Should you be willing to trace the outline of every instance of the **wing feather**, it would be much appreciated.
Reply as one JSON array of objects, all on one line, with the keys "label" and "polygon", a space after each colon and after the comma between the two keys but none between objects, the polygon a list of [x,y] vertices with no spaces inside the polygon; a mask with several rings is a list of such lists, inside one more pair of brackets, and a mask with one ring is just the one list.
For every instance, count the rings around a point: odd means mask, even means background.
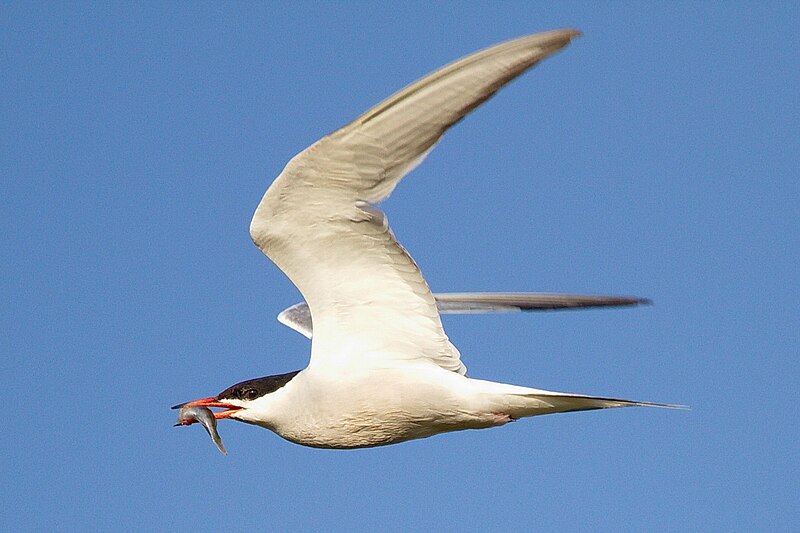
[{"label": "wing feather", "polygon": [[[434,296],[439,314],[474,314],[540,311],[645,305],[653,303],[649,299],[635,297],[561,294],[547,293],[436,293]],[[304,301],[291,306],[280,313],[277,318],[279,322],[311,339],[313,334],[313,323],[308,305]]]},{"label": "wing feather", "polygon": [[467,371],[444,332],[433,295],[414,261],[394,237],[382,212],[373,205],[389,196],[401,178],[423,160],[446,130],[518,75],[565,46],[580,33],[573,30],[558,30],[512,40],[462,58],[401,90],[338,131],[317,142],[293,158],[268,189],[255,212],[249,231],[255,243],[296,285],[308,303],[315,326],[310,367],[323,366],[328,371],[346,371],[370,365],[407,364],[432,364],[460,373]]}]

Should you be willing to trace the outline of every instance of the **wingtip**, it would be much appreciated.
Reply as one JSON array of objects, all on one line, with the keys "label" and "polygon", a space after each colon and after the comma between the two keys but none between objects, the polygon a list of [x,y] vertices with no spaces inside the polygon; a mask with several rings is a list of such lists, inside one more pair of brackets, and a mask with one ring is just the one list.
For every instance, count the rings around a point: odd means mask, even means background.
[{"label": "wingtip", "polygon": [[552,30],[552,32],[545,32],[547,33],[551,33],[551,35],[557,35],[563,38],[567,43],[575,39],[582,37],[583,33],[579,30],[572,28],[564,28],[562,29]]},{"label": "wingtip", "polygon": [[[516,43],[538,50],[541,55],[540,60],[566,47],[575,39],[582,36],[582,32],[575,29],[566,28],[534,33],[518,37],[510,40],[505,44]],[[495,46],[490,46],[487,50],[495,48]]]},{"label": "wingtip", "polygon": [[[608,297],[610,306],[641,306],[651,306],[655,304],[652,299],[644,297],[628,296],[621,296],[619,297]],[[616,300],[616,303],[613,302]]]},{"label": "wingtip", "polygon": [[687,405],[675,404],[671,404],[649,403],[645,403],[644,406],[655,407],[675,410],[679,410],[690,411],[691,407]]}]

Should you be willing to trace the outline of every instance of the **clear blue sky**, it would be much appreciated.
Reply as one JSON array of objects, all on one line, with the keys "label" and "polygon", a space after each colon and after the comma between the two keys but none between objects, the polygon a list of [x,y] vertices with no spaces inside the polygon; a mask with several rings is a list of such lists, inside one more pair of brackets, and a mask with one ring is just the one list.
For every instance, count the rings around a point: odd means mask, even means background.
[{"label": "clear blue sky", "polygon": [[[0,452],[0,530],[205,531],[235,530],[464,531],[795,531],[800,528],[798,470],[800,193],[799,14],[797,3],[411,3],[402,5],[154,2],[70,3],[3,2],[0,8],[0,236],[1,240],[0,383],[5,402]],[[238,380],[302,368],[307,362],[309,342],[275,322],[275,314],[300,298],[293,286],[249,241],[248,221],[263,192],[291,156],[416,78],[464,54],[515,36],[560,27],[578,27],[585,37],[520,79],[456,127],[384,205],[400,241],[411,251],[435,291],[526,290],[632,294],[653,298],[654,307],[547,314],[447,317],[446,327],[474,376],[550,389],[692,405],[691,412],[633,409],[538,417],[491,430],[455,433],[384,448],[345,452],[308,449],[287,443],[266,430],[231,422],[219,424],[230,455],[222,457],[199,427],[173,428],[175,403],[217,393]]]}]

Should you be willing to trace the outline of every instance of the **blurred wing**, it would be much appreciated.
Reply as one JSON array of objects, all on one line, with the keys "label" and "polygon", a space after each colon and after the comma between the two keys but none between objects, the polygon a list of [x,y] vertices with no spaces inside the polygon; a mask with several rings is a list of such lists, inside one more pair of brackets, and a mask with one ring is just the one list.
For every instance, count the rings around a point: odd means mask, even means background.
[{"label": "blurred wing", "polygon": [[290,278],[308,302],[315,327],[310,367],[323,367],[329,372],[373,365],[434,363],[448,370],[465,373],[459,354],[444,334],[434,298],[416,264],[394,238],[384,214],[372,205],[386,198],[404,175],[416,166],[449,128],[518,75],[566,45],[579,33],[572,30],[558,30],[512,40],[467,56],[427,76],[385,100],[348,125],[310,146],[292,159],[264,195],[251,222],[250,231],[255,244]]},{"label": "blurred wing", "polygon": [[[470,314],[533,311],[546,311],[564,309],[581,309],[599,307],[613,307],[639,305],[652,303],[648,299],[632,297],[560,294],[544,293],[438,293],[434,295],[439,314]],[[313,325],[310,310],[304,301],[286,309],[277,316],[278,321],[310,339],[313,333]]]}]

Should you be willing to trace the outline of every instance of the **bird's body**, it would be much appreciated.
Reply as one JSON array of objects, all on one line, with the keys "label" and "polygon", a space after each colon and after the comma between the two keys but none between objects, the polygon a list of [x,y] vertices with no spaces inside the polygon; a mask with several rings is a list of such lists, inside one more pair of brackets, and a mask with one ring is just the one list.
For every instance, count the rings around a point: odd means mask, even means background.
[{"label": "bird's body", "polygon": [[430,436],[442,432],[499,425],[499,417],[491,413],[491,402],[482,395],[471,394],[476,388],[474,380],[437,368],[412,367],[408,368],[387,368],[351,373],[344,377],[307,369],[300,372],[295,378],[279,391],[262,397],[260,405],[253,405],[263,412],[271,413],[266,424],[261,416],[255,416],[249,421],[247,410],[243,410],[240,420],[267,427],[291,442],[308,446],[330,448],[351,448],[384,445]]},{"label": "bird's body", "polygon": [[417,265],[392,234],[385,216],[375,205],[388,197],[400,180],[424,159],[445,131],[513,79],[567,44],[580,33],[573,30],[557,30],[512,40],[469,55],[425,77],[385,100],[346,126],[319,141],[293,158],[264,194],[249,227],[253,241],[296,285],[307,301],[283,311],[278,320],[312,338],[311,363],[302,371],[241,382],[214,396],[183,405],[225,408],[216,418],[231,418],[268,428],[293,443],[322,448],[352,448],[385,445],[457,430],[498,426],[519,418],[558,412],[654,404],[547,391],[472,379],[443,329],[440,312],[483,312],[641,304],[642,299],[538,294],[469,294],[433,295]]},{"label": "bird's body", "polygon": [[372,368],[368,370],[351,372],[343,376],[306,369],[300,372],[282,388],[255,400],[250,408],[237,411],[232,418],[264,427],[297,444],[323,448],[356,448],[386,445],[452,431],[499,426],[522,417],[573,410],[624,406],[626,401],[569,395],[474,379],[431,365],[410,365],[394,368]]}]

